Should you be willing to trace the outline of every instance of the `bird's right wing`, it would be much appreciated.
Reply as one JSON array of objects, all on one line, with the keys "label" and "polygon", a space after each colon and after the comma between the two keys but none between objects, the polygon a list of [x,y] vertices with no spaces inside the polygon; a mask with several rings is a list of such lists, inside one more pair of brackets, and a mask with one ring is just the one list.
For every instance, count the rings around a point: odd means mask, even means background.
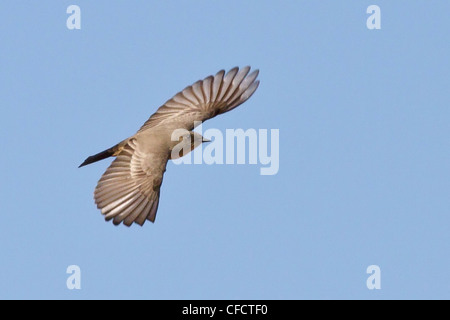
[{"label": "bird's right wing", "polygon": [[196,121],[204,121],[231,110],[235,108],[250,98],[258,87],[259,83],[256,79],[259,73],[258,69],[250,73],[250,67],[246,67],[239,70],[237,67],[232,69],[227,73],[223,70],[219,71],[215,76],[210,76],[187,87],[176,95],[157,110],[140,129],[138,132],[157,126],[168,126],[192,130]]},{"label": "bird's right wing", "polygon": [[141,150],[138,139],[132,138],[127,143],[121,152],[102,176],[98,183],[94,193],[95,202],[107,221],[113,219],[113,223],[117,225],[123,222],[125,225],[130,226],[133,222],[142,225],[148,220],[154,222],[158,207],[159,202],[160,188],[168,159],[168,155],[156,153],[149,153]]}]

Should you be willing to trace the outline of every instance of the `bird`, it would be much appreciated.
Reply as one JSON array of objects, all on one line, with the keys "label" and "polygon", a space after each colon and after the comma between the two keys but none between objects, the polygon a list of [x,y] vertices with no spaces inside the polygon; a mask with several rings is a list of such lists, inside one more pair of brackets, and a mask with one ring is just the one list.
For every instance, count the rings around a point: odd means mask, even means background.
[{"label": "bird", "polygon": [[[218,115],[231,111],[249,99],[257,89],[260,82],[257,78],[260,70],[251,71],[250,65],[240,69],[236,66],[227,72],[221,70],[215,74],[198,81],[179,92],[157,109],[134,135],[103,151],[87,158],[78,168],[111,157],[115,157],[111,164],[100,178],[94,192],[94,201],[107,222],[112,220],[114,225],[123,225],[130,227],[133,223],[142,226],[147,221],[154,223],[159,205],[161,185],[168,161],[176,159],[185,155],[201,144],[209,141],[193,130],[199,124]],[[179,128],[184,132],[178,139],[173,139],[172,133]],[[173,151],[178,146],[177,152]]]}]

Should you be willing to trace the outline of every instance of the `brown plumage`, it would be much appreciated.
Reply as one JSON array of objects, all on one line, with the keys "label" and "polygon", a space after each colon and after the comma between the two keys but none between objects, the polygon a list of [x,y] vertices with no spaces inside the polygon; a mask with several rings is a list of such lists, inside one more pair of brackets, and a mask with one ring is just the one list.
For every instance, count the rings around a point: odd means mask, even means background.
[{"label": "brown plumage", "polygon": [[[254,93],[259,84],[257,70],[250,73],[250,67],[245,67],[240,70],[236,67],[225,73],[222,69],[214,76],[210,76],[187,87],[165,103],[150,117],[135,135],[102,152],[87,158],[79,167],[113,156],[116,158],[102,176],[98,183],[94,193],[95,202],[107,221],[112,220],[115,225],[122,223],[129,227],[133,222],[143,226],[146,220],[154,222],[159,204],[160,189],[168,160],[173,158],[172,151],[179,142],[188,144],[186,150],[192,150],[204,141],[202,136],[192,131],[196,125],[220,114],[230,111],[244,102]],[[172,141],[172,132],[178,129],[188,130],[188,137],[179,141]]]}]

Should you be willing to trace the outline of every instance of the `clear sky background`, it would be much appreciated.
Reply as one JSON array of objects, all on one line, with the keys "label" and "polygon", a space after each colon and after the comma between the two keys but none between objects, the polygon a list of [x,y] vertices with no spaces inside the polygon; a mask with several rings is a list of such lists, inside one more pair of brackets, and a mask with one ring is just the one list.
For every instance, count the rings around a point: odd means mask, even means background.
[{"label": "clear sky background", "polygon": [[[450,1],[99,1],[18,1],[0,1],[0,127],[2,146],[0,195],[0,298],[87,299],[400,299],[437,298],[450,299],[450,35]],[[248,102],[231,112],[205,123],[202,128],[280,129],[280,170],[276,176],[260,176],[260,165],[167,165],[156,223],[128,228],[106,223],[93,202],[93,189],[111,159],[81,169],[76,168],[86,157],[103,150],[133,134],[159,106],[184,87],[217,71],[247,65],[260,69],[261,86]],[[66,267],[77,264],[81,269],[81,291],[66,289]],[[381,269],[381,290],[366,289],[366,267],[377,264]],[[373,3],[381,7],[381,30],[368,30],[366,8]],[[81,30],[66,29],[67,9],[72,3],[81,7]]]}]

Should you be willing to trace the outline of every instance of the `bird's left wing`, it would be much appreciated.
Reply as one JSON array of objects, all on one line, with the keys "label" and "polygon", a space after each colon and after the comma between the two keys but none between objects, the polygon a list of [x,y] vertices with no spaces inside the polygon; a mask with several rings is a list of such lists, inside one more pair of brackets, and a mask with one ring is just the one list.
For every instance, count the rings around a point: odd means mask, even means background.
[{"label": "bird's left wing", "polygon": [[99,181],[94,193],[95,202],[107,221],[113,219],[113,223],[117,225],[123,222],[125,225],[130,226],[133,222],[142,225],[148,220],[154,223],[159,203],[160,188],[168,159],[168,155],[144,152],[139,145],[139,141],[135,138],[130,139],[121,152],[105,172]]},{"label": "bird's left wing", "polygon": [[168,126],[192,130],[196,121],[204,121],[231,110],[237,107],[251,97],[258,87],[259,83],[256,79],[259,73],[258,69],[250,73],[250,67],[245,67],[240,70],[236,67],[225,74],[224,70],[219,71],[215,76],[210,76],[187,87],[176,95],[157,110],[140,129],[138,132],[157,126]]}]

